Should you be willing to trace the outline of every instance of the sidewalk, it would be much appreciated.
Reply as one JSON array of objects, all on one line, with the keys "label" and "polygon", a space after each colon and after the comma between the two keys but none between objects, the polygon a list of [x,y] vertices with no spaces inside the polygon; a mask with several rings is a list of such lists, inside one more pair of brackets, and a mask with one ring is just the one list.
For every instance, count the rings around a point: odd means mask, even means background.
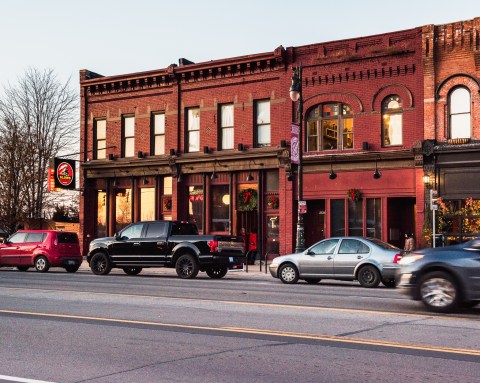
[{"label": "sidewalk", "polygon": [[[243,269],[237,269],[229,270],[228,274],[222,279],[229,278],[241,279],[245,278],[266,279],[271,280],[273,279],[269,272],[267,267],[267,271],[265,274],[265,267],[262,261],[261,265],[257,260],[255,265],[243,265]],[[151,268],[144,268],[140,275],[145,274],[153,274],[177,277],[176,272],[174,268],[160,267],[153,267]],[[84,260],[81,265],[79,271],[87,272],[91,272],[88,263],[84,256]],[[112,269],[112,273],[118,273],[125,274],[122,270],[118,268]],[[205,273],[200,272],[198,276],[204,276],[208,278]]]}]

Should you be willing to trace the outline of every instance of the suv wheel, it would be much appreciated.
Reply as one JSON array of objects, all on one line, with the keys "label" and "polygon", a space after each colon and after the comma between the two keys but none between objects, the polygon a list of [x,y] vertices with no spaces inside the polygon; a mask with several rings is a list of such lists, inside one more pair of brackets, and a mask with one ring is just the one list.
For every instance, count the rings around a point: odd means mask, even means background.
[{"label": "suv wheel", "polygon": [[65,268],[68,273],[73,273],[77,271],[79,269],[80,265],[69,265],[71,266],[66,266]]},{"label": "suv wheel", "polygon": [[206,269],[206,272],[209,277],[213,279],[220,279],[224,277],[227,273],[228,271],[228,267],[219,266],[215,267],[216,266]]},{"label": "suv wheel", "polygon": [[447,273],[440,271],[436,271],[424,275],[420,280],[418,286],[421,300],[429,310],[443,313],[453,311],[458,305],[460,301],[460,292],[453,278]]},{"label": "suv wheel", "polygon": [[104,253],[100,252],[101,253],[97,253],[91,258],[90,263],[90,267],[92,272],[96,275],[105,275],[109,273],[111,271],[112,267],[109,260],[108,256]]},{"label": "suv wheel", "polygon": [[380,274],[378,270],[375,266],[370,265],[366,265],[361,268],[358,274],[358,280],[360,284],[364,287],[369,288],[374,288],[378,286],[380,282]]},{"label": "suv wheel", "polygon": [[36,258],[34,263],[35,269],[39,272],[46,272],[49,270],[50,266],[48,259],[44,256],[40,256]]},{"label": "suv wheel", "polygon": [[175,265],[176,271],[178,276],[183,279],[192,279],[196,277],[199,271],[199,267],[195,259],[192,255],[188,254],[183,254],[185,255],[180,256],[177,261]]},{"label": "suv wheel", "polygon": [[128,275],[135,276],[133,275],[138,275],[142,270],[142,268],[140,267],[122,267],[123,271]]}]

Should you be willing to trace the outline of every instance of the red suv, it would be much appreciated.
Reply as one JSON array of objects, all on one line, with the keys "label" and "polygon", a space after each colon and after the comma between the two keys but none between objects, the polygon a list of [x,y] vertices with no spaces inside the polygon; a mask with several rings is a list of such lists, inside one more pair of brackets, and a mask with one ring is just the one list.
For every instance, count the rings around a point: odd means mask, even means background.
[{"label": "red suv", "polygon": [[80,249],[78,237],[76,233],[51,230],[19,230],[7,239],[4,243],[0,243],[0,267],[5,266],[15,266],[21,271],[26,271],[30,267],[34,266],[37,271],[42,272],[47,272],[50,267],[61,267],[65,268],[67,272],[76,272],[80,266],[83,260]]}]

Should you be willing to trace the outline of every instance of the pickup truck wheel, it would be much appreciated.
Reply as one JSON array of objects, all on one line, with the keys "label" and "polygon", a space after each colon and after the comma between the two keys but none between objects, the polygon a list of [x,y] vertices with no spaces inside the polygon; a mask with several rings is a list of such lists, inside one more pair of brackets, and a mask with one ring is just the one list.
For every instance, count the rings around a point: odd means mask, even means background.
[{"label": "pickup truck wheel", "polygon": [[34,262],[35,269],[39,272],[46,272],[49,270],[50,266],[48,259],[44,256],[40,256],[36,258]]},{"label": "pickup truck wheel", "polygon": [[112,267],[109,260],[108,256],[104,253],[100,252],[101,253],[97,253],[91,258],[90,263],[90,267],[92,272],[96,275],[104,275],[108,274],[111,270]]},{"label": "pickup truck wheel", "polygon": [[140,267],[124,267],[123,270],[127,275],[138,275],[142,270],[142,268]]},{"label": "pickup truck wheel", "polygon": [[206,269],[206,272],[209,277],[213,279],[219,279],[223,278],[226,275],[228,271],[228,267],[223,267],[219,266],[217,267],[213,267]]},{"label": "pickup truck wheel", "polygon": [[175,266],[177,274],[180,278],[185,279],[192,279],[196,277],[199,271],[199,267],[195,259],[192,255],[188,254],[183,254],[185,255],[180,256],[177,261]]}]

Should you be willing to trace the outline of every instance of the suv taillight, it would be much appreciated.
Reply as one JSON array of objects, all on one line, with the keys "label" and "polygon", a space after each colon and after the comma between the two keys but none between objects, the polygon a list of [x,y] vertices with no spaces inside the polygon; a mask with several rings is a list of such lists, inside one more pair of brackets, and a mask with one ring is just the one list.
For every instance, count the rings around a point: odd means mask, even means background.
[{"label": "suv taillight", "polygon": [[402,254],[396,254],[394,257],[393,263],[398,263],[402,258]]},{"label": "suv taillight", "polygon": [[218,251],[218,241],[212,240],[207,242],[209,243],[208,244],[210,248],[210,252],[213,253],[219,252]]}]

